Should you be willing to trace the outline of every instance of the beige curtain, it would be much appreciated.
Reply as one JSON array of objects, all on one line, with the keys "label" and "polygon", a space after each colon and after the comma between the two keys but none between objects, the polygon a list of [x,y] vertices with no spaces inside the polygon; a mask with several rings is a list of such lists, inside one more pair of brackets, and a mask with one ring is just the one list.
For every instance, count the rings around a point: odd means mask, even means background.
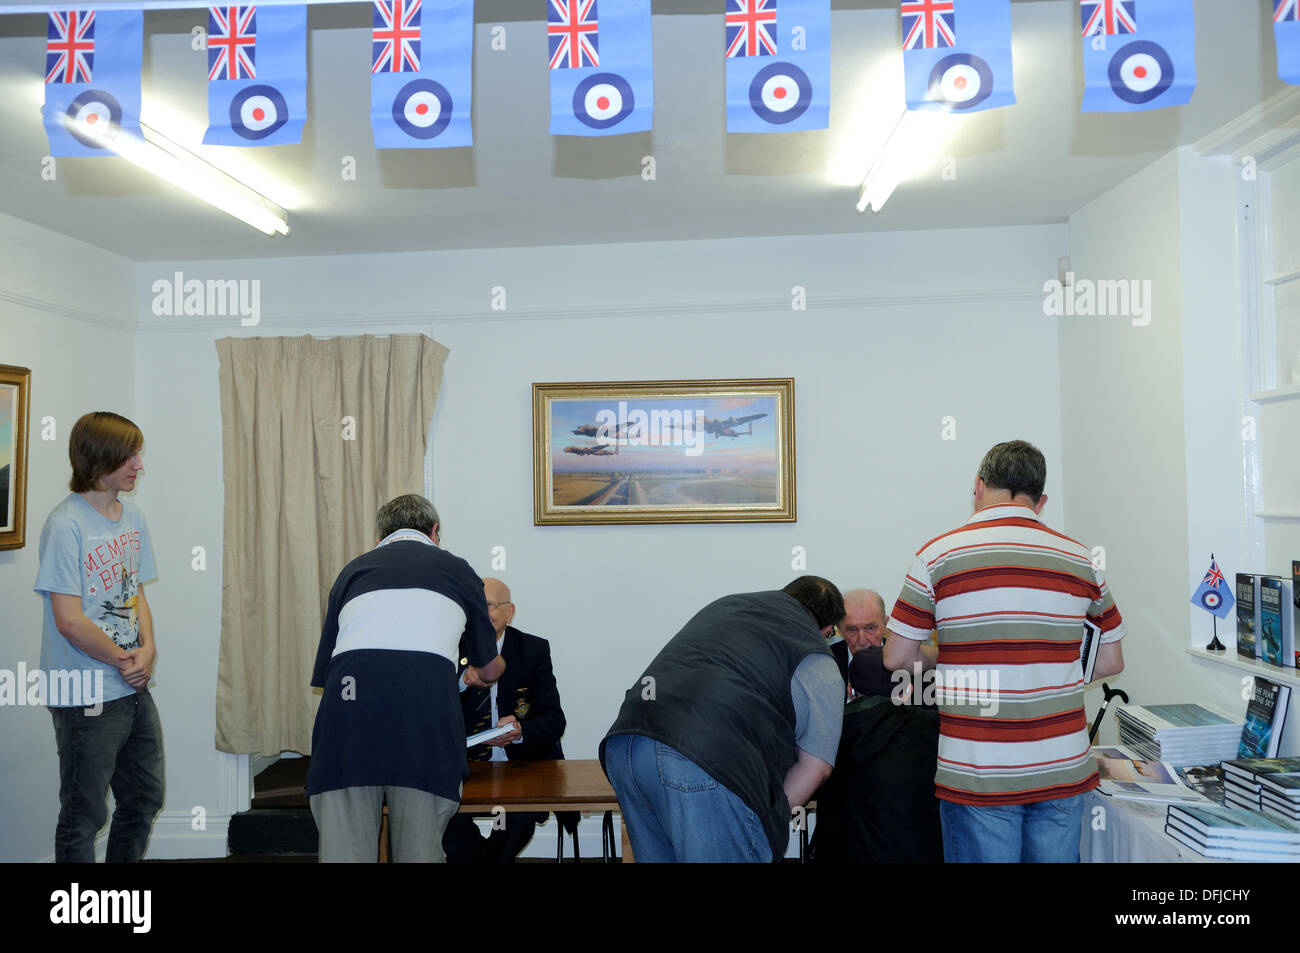
[{"label": "beige curtain", "polygon": [[225,490],[222,627],[216,706],[216,748],[227,752],[274,755],[286,749],[308,754],[318,697],[309,684],[330,587],[345,563],[374,546],[374,516],[381,503],[407,492],[423,493],[426,439],[449,350],[425,336],[364,337],[347,338],[228,338],[218,340]]}]

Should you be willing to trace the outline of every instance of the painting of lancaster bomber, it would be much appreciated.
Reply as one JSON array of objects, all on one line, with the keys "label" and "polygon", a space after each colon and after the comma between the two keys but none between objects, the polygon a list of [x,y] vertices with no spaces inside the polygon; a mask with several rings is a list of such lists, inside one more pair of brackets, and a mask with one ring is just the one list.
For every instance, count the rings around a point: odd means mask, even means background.
[{"label": "painting of lancaster bomber", "polygon": [[795,521],[794,384],[792,379],[578,383],[533,384],[535,524],[773,521]]}]

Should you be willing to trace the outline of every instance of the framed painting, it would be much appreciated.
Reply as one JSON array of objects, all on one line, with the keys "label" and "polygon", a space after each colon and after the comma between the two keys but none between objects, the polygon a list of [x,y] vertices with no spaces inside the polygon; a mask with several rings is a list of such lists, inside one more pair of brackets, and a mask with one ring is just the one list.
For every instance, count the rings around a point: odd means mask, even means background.
[{"label": "framed painting", "polygon": [[0,364],[0,550],[20,549],[25,545],[25,530],[30,369]]},{"label": "framed painting", "polygon": [[794,379],[767,379],[651,382],[535,383],[533,387],[535,525],[629,523],[795,522]]}]

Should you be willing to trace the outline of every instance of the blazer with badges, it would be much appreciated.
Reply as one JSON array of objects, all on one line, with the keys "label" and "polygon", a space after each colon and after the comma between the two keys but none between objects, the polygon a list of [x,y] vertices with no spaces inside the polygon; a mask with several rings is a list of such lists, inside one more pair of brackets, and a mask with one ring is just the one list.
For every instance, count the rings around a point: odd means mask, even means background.
[{"label": "blazer with badges", "polygon": [[[553,671],[549,643],[546,639],[523,632],[508,625],[504,631],[500,652],[506,664],[505,672],[497,683],[498,719],[512,715],[519,721],[523,736],[521,742],[502,746],[507,758],[513,761],[564,759],[560,739],[567,724]],[[482,721],[485,711],[490,712],[489,690],[468,687],[460,697],[467,735],[474,733],[476,723]],[[468,751],[469,760],[482,760],[491,749],[483,744]]]}]

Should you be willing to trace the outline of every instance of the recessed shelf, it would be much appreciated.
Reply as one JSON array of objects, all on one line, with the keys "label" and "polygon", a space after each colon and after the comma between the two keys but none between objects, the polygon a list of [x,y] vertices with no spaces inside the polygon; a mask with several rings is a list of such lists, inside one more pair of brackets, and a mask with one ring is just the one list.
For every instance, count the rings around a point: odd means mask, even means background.
[{"label": "recessed shelf", "polygon": [[1300,510],[1282,509],[1273,509],[1269,510],[1259,510],[1255,512],[1256,518],[1267,520],[1282,521],[1293,521],[1300,520]]},{"label": "recessed shelf", "polygon": [[1274,682],[1300,689],[1300,673],[1294,668],[1281,668],[1256,660],[1238,658],[1234,649],[1230,648],[1224,652],[1210,652],[1198,647],[1187,647],[1186,652],[1193,657],[1202,659],[1252,675],[1260,675]]},{"label": "recessed shelf", "polygon": [[1265,279],[1265,283],[1276,287],[1296,280],[1300,280],[1300,270],[1294,270],[1289,272],[1279,274],[1269,278]]},{"label": "recessed shelf", "polygon": [[1247,397],[1252,401],[1258,403],[1266,403],[1292,399],[1300,399],[1300,384],[1287,387],[1251,393]]}]

